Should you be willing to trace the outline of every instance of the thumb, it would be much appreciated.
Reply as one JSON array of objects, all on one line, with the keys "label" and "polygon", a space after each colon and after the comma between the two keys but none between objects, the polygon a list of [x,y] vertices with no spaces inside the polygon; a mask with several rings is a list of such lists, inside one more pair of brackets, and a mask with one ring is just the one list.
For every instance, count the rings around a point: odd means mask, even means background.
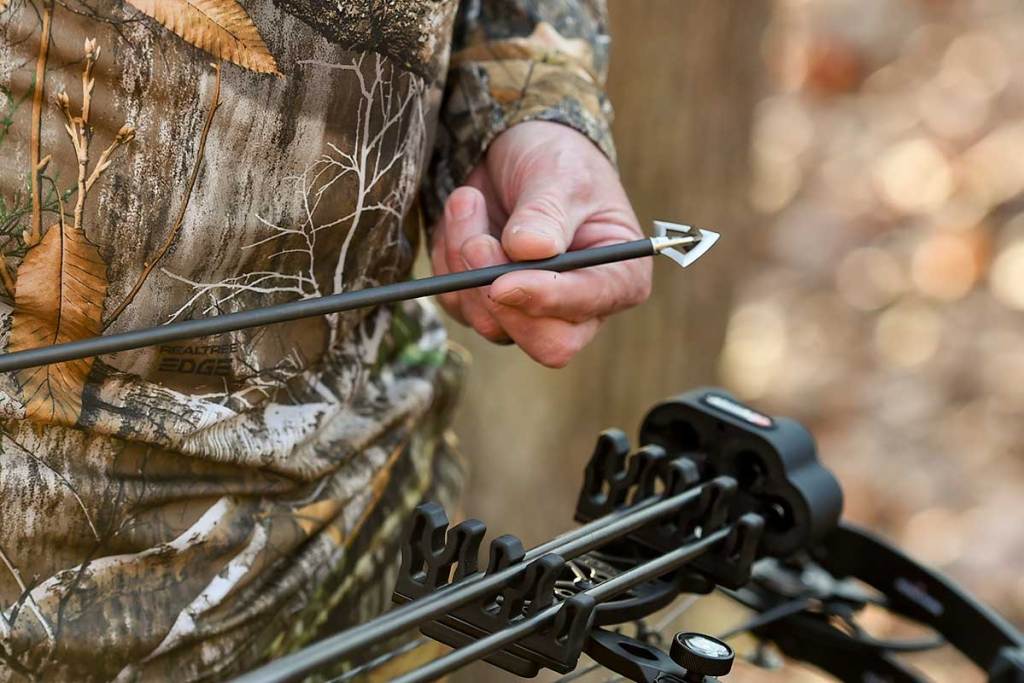
[{"label": "thumb", "polygon": [[570,193],[564,188],[565,180],[546,174],[535,174],[522,190],[502,233],[502,247],[512,261],[534,260],[552,257],[565,252],[572,242],[575,231],[582,221],[576,218],[577,211]]}]

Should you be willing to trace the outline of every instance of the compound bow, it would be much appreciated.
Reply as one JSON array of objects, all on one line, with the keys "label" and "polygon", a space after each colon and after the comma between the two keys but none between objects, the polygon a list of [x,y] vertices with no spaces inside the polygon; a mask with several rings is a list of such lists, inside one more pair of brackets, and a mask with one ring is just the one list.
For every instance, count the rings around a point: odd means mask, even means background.
[{"label": "compound bow", "polygon": [[[764,416],[720,390],[704,388],[654,406],[640,427],[641,448],[629,458],[629,439],[619,430],[604,431],[586,468],[575,516],[583,526],[527,551],[515,536],[501,536],[490,543],[487,568],[480,570],[477,557],[487,527],[473,518],[450,527],[442,507],[430,502],[419,506],[412,517],[394,595],[398,608],[237,679],[237,683],[266,683],[296,680],[327,665],[337,665],[412,628],[456,649],[395,679],[401,683],[432,681],[479,659],[524,678],[547,668],[573,678],[602,666],[631,681],[709,683],[730,672],[735,654],[725,641],[742,631],[776,645],[785,655],[817,667],[848,683],[917,683],[928,680],[897,656],[951,644],[980,668],[993,683],[1024,683],[1024,636],[1001,617],[936,572],[917,563],[870,532],[841,521],[842,492],[834,476],[818,460],[812,435],[794,420]],[[666,653],[642,622],[684,594],[701,595],[717,589],[757,613],[748,623],[718,638],[699,633],[677,633]],[[870,604],[930,628],[933,637],[910,640],[880,640],[869,635],[856,618]],[[350,671],[337,680],[352,680],[387,660],[386,656]],[[632,622],[641,623],[636,638],[614,628]],[[573,673],[583,652],[597,663]]]}]

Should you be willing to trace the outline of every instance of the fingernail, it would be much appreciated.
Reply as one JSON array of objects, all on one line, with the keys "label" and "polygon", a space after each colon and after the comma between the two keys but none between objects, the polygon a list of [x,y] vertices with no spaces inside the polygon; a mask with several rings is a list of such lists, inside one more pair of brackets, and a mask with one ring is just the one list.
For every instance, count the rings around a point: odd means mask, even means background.
[{"label": "fingernail", "polygon": [[494,299],[500,304],[513,307],[520,307],[527,303],[531,297],[526,291],[521,288],[515,288],[502,294]]},{"label": "fingernail", "polygon": [[532,238],[549,242],[552,247],[558,248],[558,240],[547,231],[543,229],[523,226],[514,226],[509,229],[512,236],[518,235],[527,236]]}]

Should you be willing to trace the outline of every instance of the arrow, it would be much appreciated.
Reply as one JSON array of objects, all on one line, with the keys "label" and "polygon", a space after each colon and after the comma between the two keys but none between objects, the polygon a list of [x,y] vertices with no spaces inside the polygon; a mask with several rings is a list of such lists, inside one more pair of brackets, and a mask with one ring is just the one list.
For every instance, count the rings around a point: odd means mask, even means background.
[{"label": "arrow", "polygon": [[658,222],[656,236],[629,242],[570,252],[549,259],[519,262],[408,281],[210,317],[182,321],[105,336],[101,336],[0,355],[0,371],[8,372],[163,344],[294,320],[382,305],[489,285],[504,274],[524,270],[540,270],[563,272],[632,259],[665,254],[684,267],[688,267],[709,249],[720,236],[716,233],[687,226]]}]

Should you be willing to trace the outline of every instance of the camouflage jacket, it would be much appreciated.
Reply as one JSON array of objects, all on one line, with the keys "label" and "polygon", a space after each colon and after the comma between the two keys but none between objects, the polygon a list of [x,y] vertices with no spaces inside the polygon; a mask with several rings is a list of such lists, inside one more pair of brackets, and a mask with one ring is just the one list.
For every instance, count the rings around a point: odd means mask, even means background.
[{"label": "camouflage jacket", "polygon": [[[574,126],[612,154],[602,84],[608,46],[601,0],[0,0],[0,347],[10,351],[377,285],[408,277],[421,229],[503,129],[522,121],[541,118]],[[306,320],[0,376],[0,680],[207,680],[223,678],[382,607],[400,519],[422,496],[452,497],[461,472],[443,437],[450,371],[443,329],[423,306],[402,306]]]}]

